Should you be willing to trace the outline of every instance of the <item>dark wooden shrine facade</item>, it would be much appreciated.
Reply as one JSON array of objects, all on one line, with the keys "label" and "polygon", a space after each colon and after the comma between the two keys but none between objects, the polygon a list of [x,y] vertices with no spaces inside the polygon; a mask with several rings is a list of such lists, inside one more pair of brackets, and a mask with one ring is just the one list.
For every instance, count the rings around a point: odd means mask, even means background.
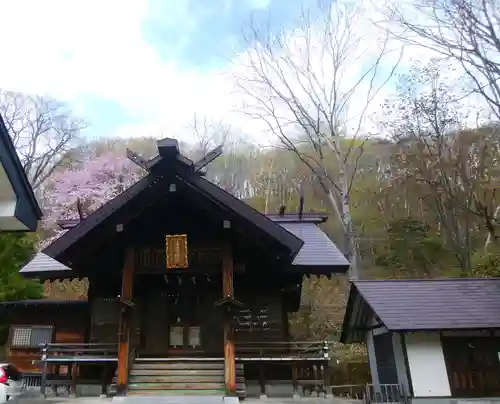
[{"label": "dark wooden shrine facade", "polygon": [[[238,343],[289,341],[287,313],[299,309],[302,277],[309,274],[326,275],[346,272],[349,263],[315,224],[326,219],[318,216],[292,215],[266,217],[203,178],[199,170],[204,161],[194,163],[179,154],[176,142],[166,139],[159,142],[159,156],[144,165],[148,172],[145,178],[80,222],[42,252],[69,269],[30,271],[28,275],[51,279],[85,277],[89,278],[88,311],[83,339],[85,343],[106,344],[118,343],[117,356],[117,386],[119,392],[125,391],[130,363],[134,356],[158,358],[171,357],[225,357],[226,389],[231,393],[235,388],[235,361]],[[170,269],[167,264],[166,236],[181,235],[187,238],[186,265]]]}]

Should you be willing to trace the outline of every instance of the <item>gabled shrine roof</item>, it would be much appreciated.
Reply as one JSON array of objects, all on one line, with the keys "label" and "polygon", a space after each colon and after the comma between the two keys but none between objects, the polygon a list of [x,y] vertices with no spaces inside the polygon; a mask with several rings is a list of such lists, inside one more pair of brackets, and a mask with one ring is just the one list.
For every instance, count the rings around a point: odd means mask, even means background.
[{"label": "gabled shrine roof", "polygon": [[440,279],[376,280],[352,281],[342,329],[341,342],[359,342],[363,339],[367,329],[373,324],[368,324],[374,315],[389,331],[409,332],[414,331],[423,331],[500,328],[500,278],[446,278]]},{"label": "gabled shrine roof", "polygon": [[176,180],[180,180],[199,195],[209,199],[233,214],[243,219],[253,227],[266,234],[289,250],[292,256],[296,255],[302,246],[304,242],[244,202],[240,200],[204,178],[197,170],[199,166],[179,153],[177,142],[171,138],[158,141],[158,156],[143,164],[150,171],[148,175],[116,197],[109,201],[73,228],[64,234],[43,250],[45,254],[59,261],[63,253],[84,238],[92,231],[127,205],[136,203],[139,195],[141,200],[146,200],[165,186],[163,176],[165,172],[173,172],[176,176]]},{"label": "gabled shrine roof", "polygon": [[[62,235],[42,251],[43,257],[48,257],[72,267],[72,264],[65,255],[70,250],[76,250],[80,248],[82,240],[93,240],[92,236],[97,228],[107,228],[107,231],[113,231],[117,224],[140,212],[151,198],[164,191],[168,184],[165,179],[166,175],[174,175],[176,181],[195,195],[210,201],[232,216],[241,219],[245,224],[249,228],[280,246],[288,255],[293,268],[302,272],[305,268],[314,269],[313,273],[328,274],[335,272],[344,272],[348,269],[349,263],[333,243],[316,224],[326,221],[326,215],[316,214],[305,214],[300,218],[296,215],[287,214],[283,216],[275,215],[266,216],[203,177],[200,169],[220,154],[220,150],[216,149],[196,163],[179,154],[177,142],[171,138],[158,141],[158,156],[148,162],[130,151],[129,158],[149,171],[148,175],[114,198]],[[34,269],[33,261],[21,270],[22,275],[41,271]],[[126,206],[132,213],[123,214]],[[47,267],[47,272],[53,271]]]}]

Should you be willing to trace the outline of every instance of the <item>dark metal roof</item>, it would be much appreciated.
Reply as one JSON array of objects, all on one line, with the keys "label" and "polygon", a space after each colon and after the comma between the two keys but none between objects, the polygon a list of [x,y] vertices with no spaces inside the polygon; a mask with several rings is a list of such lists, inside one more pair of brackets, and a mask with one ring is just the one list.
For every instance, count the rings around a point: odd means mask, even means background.
[{"label": "dark metal roof", "polygon": [[314,222],[298,221],[280,222],[281,226],[289,232],[293,234],[304,242],[303,246],[293,260],[292,265],[297,266],[310,266],[339,267],[347,270],[349,267],[349,262],[328,236]]},{"label": "dark metal roof", "polygon": [[327,221],[328,215],[325,213],[307,212],[309,213],[303,213],[301,218],[298,213],[285,213],[284,215],[276,214],[267,214],[266,216],[272,220],[279,223],[292,222],[296,222],[323,223]]},{"label": "dark metal roof", "polygon": [[57,273],[64,276],[64,275],[71,276],[73,271],[68,267],[55,260],[42,252],[38,252],[33,259],[24,266],[23,266],[19,272],[23,275],[28,276],[32,273],[46,272],[50,272],[52,274]]},{"label": "dark metal roof", "polygon": [[36,230],[38,222],[42,216],[42,212],[37,201],[32,188],[22,166],[2,117],[0,115],[0,165],[2,165],[11,183],[17,197],[17,201],[15,211],[15,217],[26,226],[27,230],[32,231]]},{"label": "dark metal roof", "polygon": [[355,330],[368,327],[366,320],[369,316],[360,315],[355,311],[356,301],[360,301],[366,310],[371,310],[389,331],[416,331],[466,329],[500,328],[500,278],[450,278],[446,279],[389,280],[356,281],[352,282],[349,298],[343,325],[342,340],[352,342],[352,334]]}]

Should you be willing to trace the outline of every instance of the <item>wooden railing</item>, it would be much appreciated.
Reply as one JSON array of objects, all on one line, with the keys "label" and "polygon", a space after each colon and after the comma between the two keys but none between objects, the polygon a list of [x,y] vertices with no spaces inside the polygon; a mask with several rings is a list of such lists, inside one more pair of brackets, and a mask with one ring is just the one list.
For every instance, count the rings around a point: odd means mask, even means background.
[{"label": "wooden railing", "polygon": [[375,404],[379,403],[390,404],[388,403],[397,404],[405,404],[409,402],[409,398],[403,393],[399,385],[395,384],[382,384],[375,386],[372,384],[361,384],[357,385],[338,385],[330,386],[334,397],[343,397],[351,399],[363,400],[364,403],[369,404]]},{"label": "wooden railing", "polygon": [[237,359],[250,361],[255,360],[279,361],[312,360],[328,360],[331,341],[307,341],[302,342],[292,341],[284,342],[237,342],[235,347]]},{"label": "wooden railing", "polygon": [[366,384],[366,391],[364,401],[369,404],[374,403],[392,403],[405,404],[409,401],[405,394],[402,391],[399,385],[395,384],[380,384],[376,386],[371,384]]},{"label": "wooden railing", "polygon": [[127,388],[128,386],[128,385],[131,373],[133,366],[133,364],[136,358],[137,354],[136,349],[133,347],[129,349],[128,365],[127,384]]},{"label": "wooden railing", "polygon": [[118,345],[111,343],[71,343],[67,344],[59,343],[48,343],[40,346],[41,360],[43,362],[57,363],[58,362],[109,362],[117,359],[117,351]]},{"label": "wooden railing", "polygon": [[351,384],[347,385],[332,385],[331,388],[333,397],[340,397],[359,400],[365,399],[367,386],[364,384]]},{"label": "wooden railing", "polygon": [[[108,383],[105,376],[107,371],[108,363],[117,361],[117,344],[91,343],[75,343],[71,344],[53,343],[40,345],[40,361],[43,365],[41,380],[41,391],[44,396],[46,393],[46,387],[50,386],[56,393],[59,386],[65,386],[71,395],[76,395],[76,389],[78,374],[78,369],[81,364],[102,364],[102,391],[106,392]],[[68,370],[66,375],[60,375],[61,365],[66,365]]]}]

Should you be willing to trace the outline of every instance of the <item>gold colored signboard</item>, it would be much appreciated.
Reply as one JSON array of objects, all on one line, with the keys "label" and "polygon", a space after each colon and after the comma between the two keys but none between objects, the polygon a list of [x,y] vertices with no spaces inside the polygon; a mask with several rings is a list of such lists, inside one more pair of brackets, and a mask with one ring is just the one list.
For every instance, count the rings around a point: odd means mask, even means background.
[{"label": "gold colored signboard", "polygon": [[188,268],[188,256],[187,235],[166,235],[166,268],[171,269]]}]

